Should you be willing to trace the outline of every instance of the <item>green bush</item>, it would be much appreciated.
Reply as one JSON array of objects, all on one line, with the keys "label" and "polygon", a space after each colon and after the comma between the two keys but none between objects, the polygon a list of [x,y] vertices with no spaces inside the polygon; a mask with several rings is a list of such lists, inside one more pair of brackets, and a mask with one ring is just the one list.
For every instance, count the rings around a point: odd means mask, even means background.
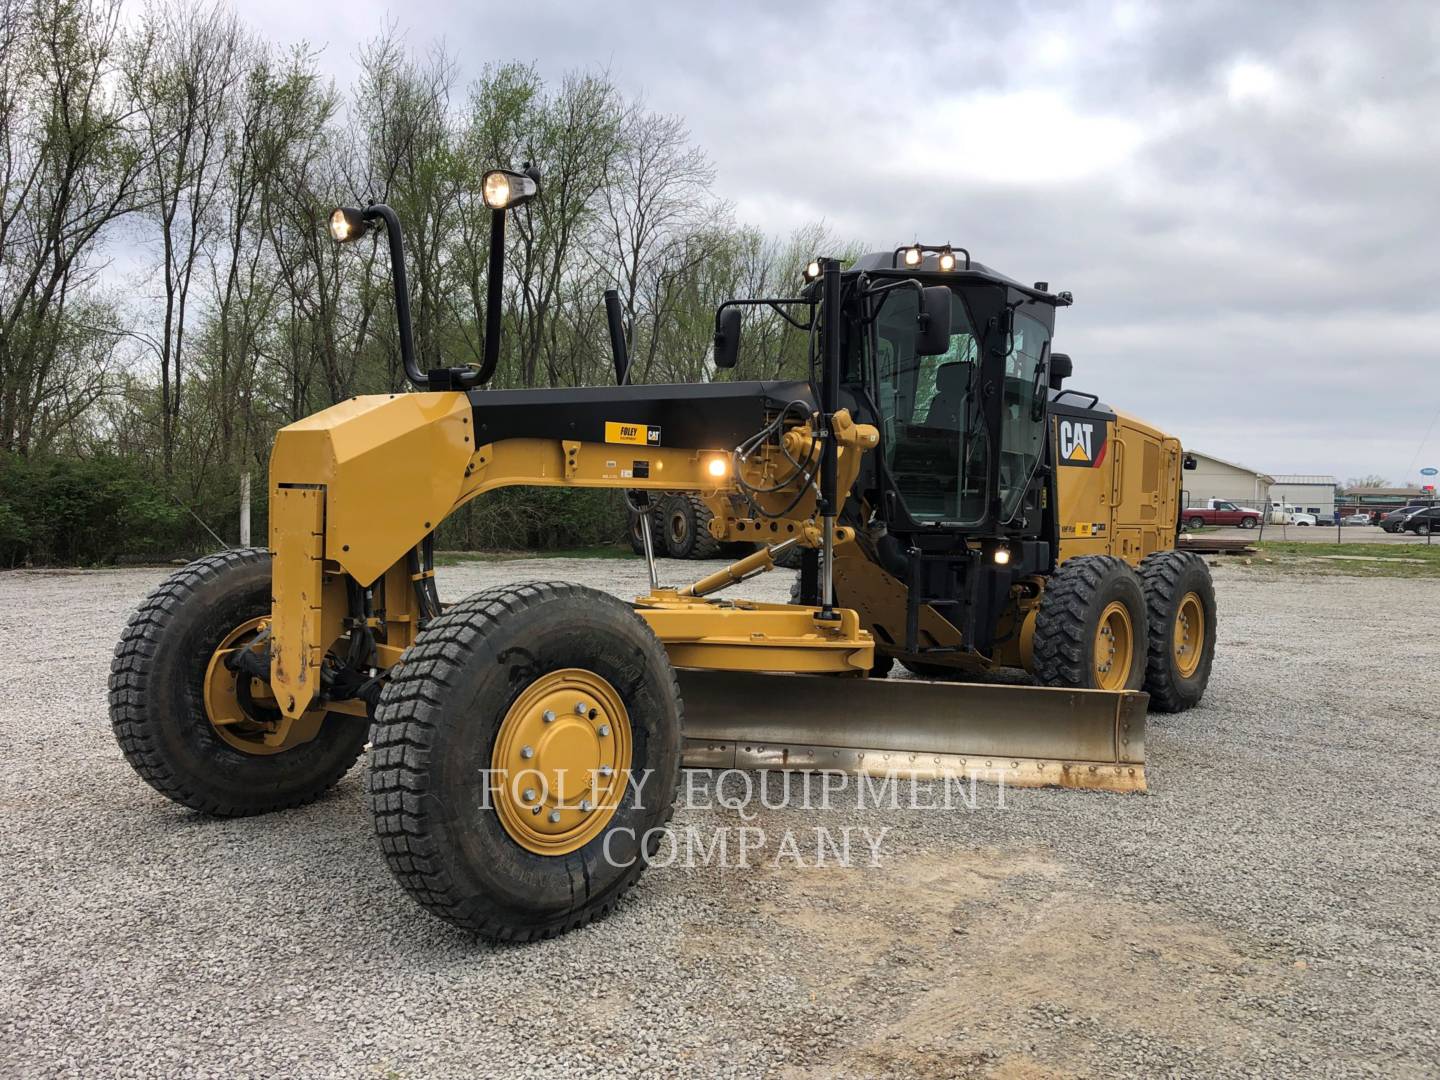
[{"label": "green bush", "polygon": [[625,536],[625,514],[620,491],[537,487],[515,487],[489,492],[464,506],[439,527],[436,545],[445,550],[552,550],[594,546],[616,542]]},{"label": "green bush", "polygon": [[0,566],[12,567],[29,564],[90,564],[114,562],[119,556],[160,557],[195,547],[183,511],[134,464],[109,455],[80,459],[46,457],[30,459],[0,454]]}]

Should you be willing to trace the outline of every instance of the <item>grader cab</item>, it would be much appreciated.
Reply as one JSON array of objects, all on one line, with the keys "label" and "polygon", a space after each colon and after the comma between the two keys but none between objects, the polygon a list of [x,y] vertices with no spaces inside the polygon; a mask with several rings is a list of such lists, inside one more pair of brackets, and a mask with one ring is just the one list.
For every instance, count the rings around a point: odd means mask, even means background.
[{"label": "grader cab", "polygon": [[[337,211],[330,229],[340,243],[382,227],[390,248],[402,357],[416,392],[353,398],[281,430],[270,460],[270,549],[227,551],[198,560],[166,580],[132,617],[117,648],[109,696],[119,745],[141,776],[174,801],[217,816],[249,815],[303,804],[335,784],[367,746],[375,827],[392,872],[421,905],[455,924],[503,940],[550,936],[607,913],[643,870],[670,815],[682,765],[998,777],[1014,784],[1143,790],[1145,706],[1184,710],[1202,697],[1214,649],[1214,595],[1203,561],[1174,550],[1181,456],[1179,442],[1063,386],[1071,363],[1051,350],[1055,314],[1070,295],[1012,281],[948,245],[917,245],[867,256],[850,266],[817,258],[792,296],[730,300],[717,311],[713,365],[735,367],[746,307],[765,304],[810,340],[808,379],[628,386],[624,342],[612,309],[617,385],[549,390],[487,390],[498,356],[505,213],[539,192],[538,175],[495,171],[483,187],[493,218],[485,350],[480,365],[420,371],[414,361],[400,222],[386,206]],[[546,581],[495,588],[446,606],[434,587],[433,537],[440,523],[464,503],[511,484],[689,493],[706,504],[715,541],[758,544],[752,555],[684,587],[663,587],[649,551],[650,592],[628,603],[583,586]],[[718,595],[798,549],[801,567],[788,605]],[[975,682],[1000,666],[1030,671],[1032,687]],[[920,679],[885,678],[897,661]]]}]

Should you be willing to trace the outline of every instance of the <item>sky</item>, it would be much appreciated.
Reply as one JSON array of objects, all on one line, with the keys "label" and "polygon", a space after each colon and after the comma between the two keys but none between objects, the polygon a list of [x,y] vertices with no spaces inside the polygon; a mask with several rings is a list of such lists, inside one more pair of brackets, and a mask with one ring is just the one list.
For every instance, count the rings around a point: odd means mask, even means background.
[{"label": "sky", "polygon": [[1274,474],[1380,475],[1394,483],[1417,482],[1420,467],[1440,467],[1440,121],[1440,4],[1415,2],[927,3],[603,3],[328,0],[237,0],[245,20],[272,40],[322,46],[321,65],[348,86],[358,46],[392,21],[418,51],[442,40],[468,79],[490,62],[532,61],[546,78],[598,67],[655,111],[682,115],[717,167],[716,194],[734,203],[738,220],[780,234],[822,218],[836,234],[884,250],[915,239],[951,242],[1012,277],[1074,292],[1075,305],[1059,312],[1054,348],[1074,358],[1073,385],[1179,436],[1186,446]]}]

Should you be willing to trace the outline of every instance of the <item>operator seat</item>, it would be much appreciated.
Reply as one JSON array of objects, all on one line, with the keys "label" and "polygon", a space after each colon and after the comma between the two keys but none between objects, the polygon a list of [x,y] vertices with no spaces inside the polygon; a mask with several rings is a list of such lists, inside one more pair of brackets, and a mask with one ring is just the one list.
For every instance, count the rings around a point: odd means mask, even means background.
[{"label": "operator seat", "polygon": [[924,426],[958,431],[962,429],[970,376],[970,364],[963,362],[954,362],[940,365],[936,371],[936,381],[937,393],[930,403]]}]

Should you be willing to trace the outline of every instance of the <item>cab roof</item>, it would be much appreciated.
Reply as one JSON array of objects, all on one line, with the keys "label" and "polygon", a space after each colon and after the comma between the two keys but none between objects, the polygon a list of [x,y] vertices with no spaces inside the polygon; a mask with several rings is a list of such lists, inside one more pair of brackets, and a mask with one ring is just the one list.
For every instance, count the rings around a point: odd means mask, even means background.
[{"label": "cab roof", "polygon": [[919,266],[909,267],[897,260],[895,251],[870,252],[860,256],[845,271],[852,272],[895,274],[933,274],[948,279],[989,282],[1015,290],[1031,298],[1055,304],[1064,304],[1068,301],[1055,294],[1026,285],[978,261],[969,260],[968,268],[964,268],[965,255],[959,255],[956,248],[959,261],[954,271],[941,271],[938,264],[938,255],[933,253],[924,255]]}]

